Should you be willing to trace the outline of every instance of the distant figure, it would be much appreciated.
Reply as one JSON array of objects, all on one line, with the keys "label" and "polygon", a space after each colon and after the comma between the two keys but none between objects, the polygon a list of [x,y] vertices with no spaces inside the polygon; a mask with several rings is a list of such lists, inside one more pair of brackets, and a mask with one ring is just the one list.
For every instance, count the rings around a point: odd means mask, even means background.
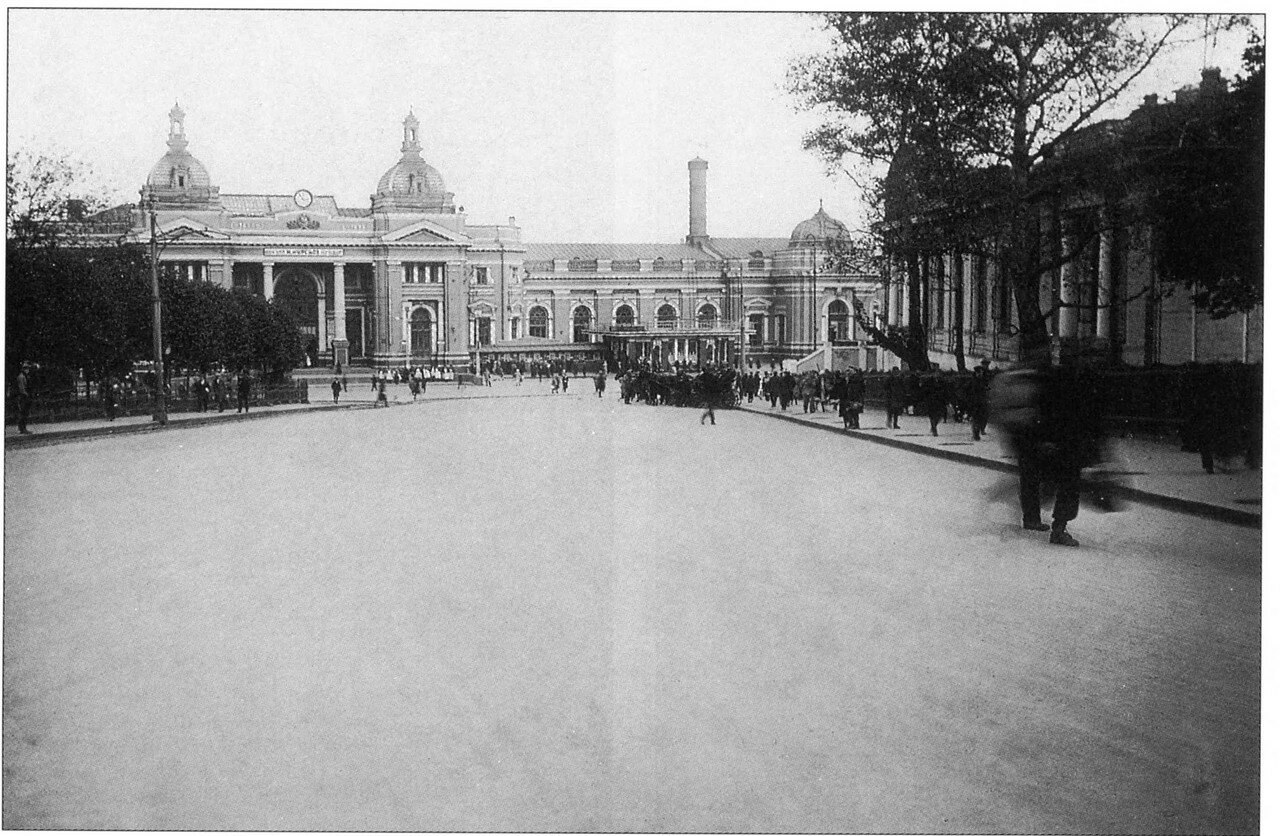
[{"label": "distant figure", "polygon": [[386,380],[380,380],[378,385],[377,394],[377,398],[375,404],[375,408],[379,405],[389,407],[389,403],[386,392]]},{"label": "distant figure", "polygon": [[193,390],[196,402],[196,410],[202,413],[208,410],[209,402],[209,386],[203,376],[197,378],[193,386]]},{"label": "distant figure", "polygon": [[974,369],[968,398],[970,414],[972,438],[975,442],[981,440],[981,436],[985,434],[990,412],[989,395],[988,391],[992,374],[988,360],[984,358],[978,368]]},{"label": "distant figure", "polygon": [[27,424],[32,403],[31,384],[30,380],[31,364],[24,362],[21,366],[16,381],[18,416],[18,428],[20,434],[30,434]]},{"label": "distant figure", "polygon": [[597,373],[594,378],[595,384],[595,388],[598,398],[602,398],[606,387],[607,377],[605,369],[602,367]]},{"label": "distant figure", "polygon": [[890,370],[889,376],[885,380],[886,428],[899,429],[899,419],[902,409],[905,396],[905,381],[897,367]]},{"label": "distant figure", "polygon": [[335,404],[339,402],[339,396],[342,390],[342,384],[339,377],[335,376],[332,381],[331,385],[333,400]]},{"label": "distant figure", "polygon": [[251,388],[251,378],[246,371],[242,371],[238,377],[237,388],[237,413],[249,411],[249,399]]},{"label": "distant figure", "polygon": [[558,374],[554,374],[551,376],[552,386],[552,392],[557,394],[560,390],[560,378]]},{"label": "distant figure", "polygon": [[228,382],[224,374],[215,374],[213,382],[213,395],[219,412],[224,412],[228,401]]},{"label": "distant figure", "polygon": [[717,386],[717,379],[710,369],[705,369],[697,376],[697,384],[700,396],[704,402],[704,410],[700,418],[700,424],[705,425],[705,421],[709,417],[713,427],[716,423],[714,409]]},{"label": "distant figure", "polygon": [[561,372],[561,390],[564,394],[568,392],[569,384],[569,372],[565,370]]}]

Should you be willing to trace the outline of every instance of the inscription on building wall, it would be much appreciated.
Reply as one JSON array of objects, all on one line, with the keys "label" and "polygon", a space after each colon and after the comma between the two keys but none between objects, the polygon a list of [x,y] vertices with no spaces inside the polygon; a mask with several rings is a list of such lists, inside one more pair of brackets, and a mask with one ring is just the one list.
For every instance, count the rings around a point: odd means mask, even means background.
[{"label": "inscription on building wall", "polygon": [[343,256],[343,248],[295,247],[263,247],[263,257],[273,256],[300,257],[321,257],[330,258]]}]

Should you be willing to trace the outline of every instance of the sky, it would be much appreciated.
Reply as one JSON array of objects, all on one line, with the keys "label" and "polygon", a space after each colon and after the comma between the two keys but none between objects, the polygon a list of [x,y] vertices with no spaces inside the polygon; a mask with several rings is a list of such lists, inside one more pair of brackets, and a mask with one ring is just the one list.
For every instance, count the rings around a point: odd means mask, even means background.
[{"label": "sky", "polygon": [[[438,170],[472,224],[503,223],[514,216],[526,242],[679,242],[688,231],[688,161],[698,155],[708,161],[708,228],[711,235],[783,237],[819,208],[857,228],[865,217],[858,187],[843,174],[829,175],[819,157],[801,148],[804,133],[822,121],[815,113],[800,112],[785,88],[787,67],[795,58],[821,50],[826,40],[813,16],[778,13],[660,13],[10,9],[8,13],[8,149],[60,153],[91,164],[96,182],[121,202],[134,201],[151,167],[166,152],[167,113],[177,100],[185,111],[188,145],[223,193],[290,194],[300,188],[336,197],[340,206],[367,208],[379,177],[399,159],[403,119],[411,107],[419,119],[424,158]],[[1177,87],[1198,82],[1202,65],[1221,66],[1228,78],[1238,73],[1243,31],[1170,54],[1110,114],[1125,115],[1150,91],[1168,98]]]}]

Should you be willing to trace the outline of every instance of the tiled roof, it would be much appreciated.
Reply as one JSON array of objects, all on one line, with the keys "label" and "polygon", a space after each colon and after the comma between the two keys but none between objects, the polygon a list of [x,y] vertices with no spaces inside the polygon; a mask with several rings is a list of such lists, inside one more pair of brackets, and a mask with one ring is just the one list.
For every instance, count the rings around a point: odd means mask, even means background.
[{"label": "tiled roof", "polygon": [[[297,206],[291,195],[222,194],[220,199],[224,210],[236,215],[263,217],[283,212],[298,211],[311,211],[317,214],[332,216],[362,216],[368,210],[340,210],[332,196],[315,196],[312,205],[304,210]],[[346,215],[351,211],[359,211],[359,215]]]},{"label": "tiled roof", "polygon": [[760,252],[767,257],[780,250],[786,250],[790,242],[790,238],[729,238],[713,237],[710,241],[710,247],[728,258],[748,258],[752,252]]},{"label": "tiled roof", "polygon": [[644,243],[636,244],[589,243],[528,243],[526,259],[533,261],[550,261],[556,259],[617,260],[655,259],[660,257],[668,261],[684,259],[707,260],[711,258],[707,253],[685,244]]}]

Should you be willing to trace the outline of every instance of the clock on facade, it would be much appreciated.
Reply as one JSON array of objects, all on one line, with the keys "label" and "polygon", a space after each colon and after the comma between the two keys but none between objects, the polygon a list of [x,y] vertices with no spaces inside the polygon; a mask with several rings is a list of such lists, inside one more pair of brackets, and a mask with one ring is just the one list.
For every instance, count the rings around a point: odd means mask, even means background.
[{"label": "clock on facade", "polygon": [[293,198],[296,204],[302,208],[306,208],[310,206],[313,200],[312,194],[307,189],[299,189],[294,193]]}]

